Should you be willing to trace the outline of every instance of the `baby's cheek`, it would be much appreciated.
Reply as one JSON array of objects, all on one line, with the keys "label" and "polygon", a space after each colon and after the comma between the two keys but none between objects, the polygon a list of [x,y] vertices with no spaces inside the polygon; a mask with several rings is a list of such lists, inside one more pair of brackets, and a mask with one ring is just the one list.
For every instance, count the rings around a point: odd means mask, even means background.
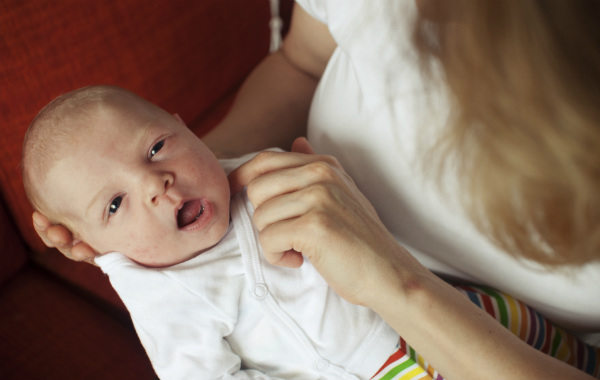
[{"label": "baby's cheek", "polygon": [[111,252],[119,252],[130,258],[132,258],[144,249],[142,245],[144,240],[137,237],[129,231],[104,231],[98,234],[88,234],[89,238],[85,241],[101,254],[105,254]]},{"label": "baby's cheek", "polygon": [[144,234],[138,234],[131,232],[125,236],[120,245],[130,254],[135,255],[139,255],[147,251],[153,242],[148,235]]},{"label": "baby's cheek", "polygon": [[160,234],[154,234],[142,233],[138,234],[134,233],[130,233],[123,243],[122,245],[123,249],[122,253],[133,260],[145,265],[153,266],[162,262],[162,258],[164,254],[165,248],[161,246],[161,241]]}]

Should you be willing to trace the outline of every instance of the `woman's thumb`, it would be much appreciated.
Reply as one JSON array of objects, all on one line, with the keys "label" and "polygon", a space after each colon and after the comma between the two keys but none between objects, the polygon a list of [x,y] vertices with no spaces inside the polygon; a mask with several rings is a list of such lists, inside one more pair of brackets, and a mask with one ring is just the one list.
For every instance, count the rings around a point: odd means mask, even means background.
[{"label": "woman's thumb", "polygon": [[309,154],[313,154],[315,153],[312,147],[308,141],[305,137],[299,137],[294,140],[294,141],[291,148],[291,151],[297,153]]}]

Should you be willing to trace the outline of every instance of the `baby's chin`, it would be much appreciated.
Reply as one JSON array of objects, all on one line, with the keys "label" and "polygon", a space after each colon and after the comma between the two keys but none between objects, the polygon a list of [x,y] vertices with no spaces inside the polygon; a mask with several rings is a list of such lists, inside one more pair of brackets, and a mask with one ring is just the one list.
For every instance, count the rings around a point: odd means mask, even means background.
[{"label": "baby's chin", "polygon": [[133,261],[142,266],[150,268],[164,268],[172,266],[191,260],[218,245],[227,233],[229,229],[229,224],[225,224],[224,226],[219,226],[211,229],[211,236],[207,237],[198,251],[194,251],[190,253],[184,253],[173,255],[172,253],[167,257],[138,257],[144,255],[129,255],[125,252],[118,251]]},{"label": "baby's chin", "polygon": [[132,261],[141,266],[149,268],[165,268],[173,266],[181,263],[196,257],[199,253],[190,254],[189,256],[183,256],[177,259],[173,258],[146,258],[148,257],[141,258],[134,255],[128,255],[127,253],[123,252],[117,250],[112,252],[118,252],[129,258]]},{"label": "baby's chin", "polygon": [[[211,248],[210,247],[189,253],[185,253],[173,254],[171,249],[171,254],[167,255],[149,255],[141,248],[138,253],[132,253],[132,249],[110,249],[96,250],[96,252],[103,252],[98,255],[101,256],[117,252],[123,255],[135,263],[144,267],[153,268],[163,268],[173,266],[194,258]],[[169,252],[169,249],[160,249],[164,252]],[[211,247],[215,245],[214,243]]]},{"label": "baby's chin", "polygon": [[177,265],[187,261],[191,260],[205,252],[217,244],[212,245],[212,246],[197,252],[192,253],[187,255],[182,255],[177,258],[159,259],[153,259],[155,260],[145,258],[141,260],[137,258],[131,257],[124,253],[124,255],[133,261],[142,266],[150,268],[165,268]]}]

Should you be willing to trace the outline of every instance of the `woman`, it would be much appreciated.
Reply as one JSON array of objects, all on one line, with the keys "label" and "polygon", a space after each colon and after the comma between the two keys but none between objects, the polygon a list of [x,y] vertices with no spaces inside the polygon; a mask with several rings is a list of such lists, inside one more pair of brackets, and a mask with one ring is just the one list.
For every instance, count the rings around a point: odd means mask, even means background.
[{"label": "woman", "polygon": [[[591,332],[600,331],[599,205],[594,200],[599,191],[600,133],[597,126],[600,73],[597,17],[600,13],[596,1],[534,2],[421,1],[417,3],[389,1],[344,3],[303,0],[295,8],[291,29],[281,50],[265,59],[246,81],[229,116],[204,141],[225,157],[276,145],[288,148],[294,137],[303,135],[311,103],[308,136],[316,151],[336,156],[341,164],[327,156],[308,155],[313,149],[302,139],[291,148],[298,154],[263,154],[236,171],[231,178],[233,188],[245,185],[256,208],[256,222],[261,228],[261,242],[273,262],[296,267],[300,262],[299,252],[308,258],[339,293],[350,301],[373,308],[446,378],[587,378],[584,374],[526,346],[429,270],[444,276],[490,285],[518,297],[565,327]],[[40,237],[80,261],[94,255],[82,242],[73,247],[69,232],[36,215]]]}]

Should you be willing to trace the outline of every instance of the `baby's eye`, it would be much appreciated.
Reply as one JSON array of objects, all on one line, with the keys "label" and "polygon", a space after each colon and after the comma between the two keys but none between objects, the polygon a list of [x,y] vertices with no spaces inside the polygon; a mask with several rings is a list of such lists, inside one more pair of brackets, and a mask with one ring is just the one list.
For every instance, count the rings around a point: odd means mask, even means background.
[{"label": "baby's eye", "polygon": [[111,216],[116,213],[120,206],[123,199],[123,197],[122,196],[118,196],[113,200],[109,206],[109,216]]},{"label": "baby's eye", "polygon": [[163,148],[164,144],[164,140],[160,140],[162,141],[157,142],[152,148],[149,153],[149,157],[150,159],[152,158]]}]

